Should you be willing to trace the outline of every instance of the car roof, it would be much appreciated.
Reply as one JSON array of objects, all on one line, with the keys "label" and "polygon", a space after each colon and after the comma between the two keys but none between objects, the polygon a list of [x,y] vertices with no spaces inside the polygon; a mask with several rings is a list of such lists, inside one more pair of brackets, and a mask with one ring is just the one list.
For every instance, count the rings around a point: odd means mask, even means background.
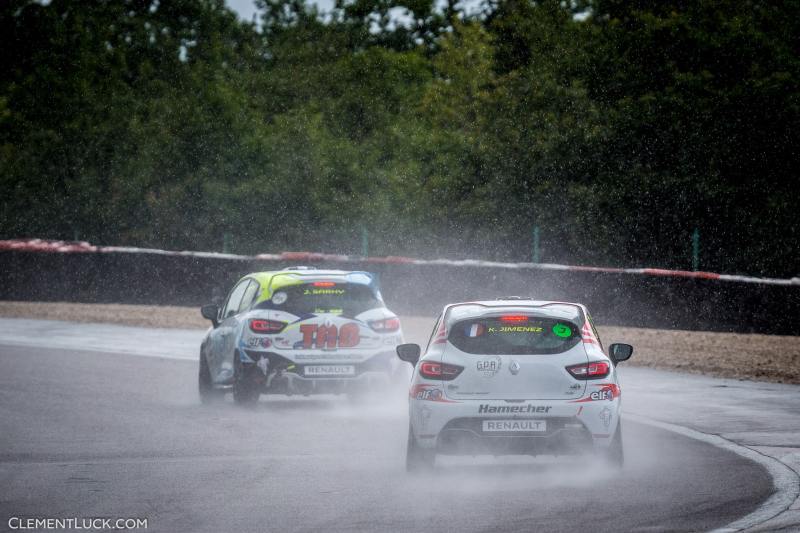
[{"label": "car roof", "polygon": [[447,305],[443,311],[445,322],[448,326],[457,321],[485,316],[495,316],[500,313],[513,312],[528,312],[535,311],[537,315],[573,321],[582,324],[587,310],[583,304],[570,302],[527,299],[515,299],[488,300],[456,303]]},{"label": "car roof", "polygon": [[369,284],[375,279],[372,273],[362,271],[329,270],[315,269],[285,269],[281,270],[254,272],[243,277],[257,280],[263,286],[269,286],[274,277],[280,275],[287,275],[299,280],[306,278],[310,280],[324,278],[348,277],[348,282],[357,283]]}]

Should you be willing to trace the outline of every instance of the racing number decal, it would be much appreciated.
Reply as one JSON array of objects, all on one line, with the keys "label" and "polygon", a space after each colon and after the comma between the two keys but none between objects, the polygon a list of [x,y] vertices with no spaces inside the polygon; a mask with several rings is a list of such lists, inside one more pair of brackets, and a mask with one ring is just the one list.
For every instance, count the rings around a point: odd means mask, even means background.
[{"label": "racing number decal", "polygon": [[300,330],[303,336],[303,348],[308,349],[313,347],[320,348],[335,349],[338,343],[338,348],[349,348],[358,345],[360,341],[360,334],[358,325],[353,323],[346,323],[337,332],[337,326],[333,325],[328,326],[312,324],[304,324],[300,326]]},{"label": "racing number decal", "polygon": [[307,349],[311,348],[314,338],[314,332],[316,332],[318,326],[313,324],[303,324],[300,326],[300,330],[303,336],[303,348]]},{"label": "racing number decal", "polygon": [[339,332],[338,343],[339,347],[344,348],[349,348],[358,345],[360,341],[360,336],[359,327],[353,323],[348,323],[342,326]]},{"label": "racing number decal", "polygon": [[[328,340],[328,331],[330,328],[323,326],[320,329],[320,326],[316,324],[304,324],[300,326],[300,330],[303,336],[303,348],[310,349],[315,343],[317,348],[324,348]],[[335,348],[335,338],[336,340],[335,326],[331,326],[334,330],[331,340],[330,348]]]}]

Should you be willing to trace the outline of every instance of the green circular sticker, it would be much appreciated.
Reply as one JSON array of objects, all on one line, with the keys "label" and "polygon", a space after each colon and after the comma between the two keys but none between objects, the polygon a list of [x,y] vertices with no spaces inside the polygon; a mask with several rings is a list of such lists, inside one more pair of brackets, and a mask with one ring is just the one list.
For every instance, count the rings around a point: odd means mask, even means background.
[{"label": "green circular sticker", "polygon": [[571,328],[564,324],[557,324],[553,326],[552,330],[555,335],[559,337],[566,338],[571,336],[572,332]]}]

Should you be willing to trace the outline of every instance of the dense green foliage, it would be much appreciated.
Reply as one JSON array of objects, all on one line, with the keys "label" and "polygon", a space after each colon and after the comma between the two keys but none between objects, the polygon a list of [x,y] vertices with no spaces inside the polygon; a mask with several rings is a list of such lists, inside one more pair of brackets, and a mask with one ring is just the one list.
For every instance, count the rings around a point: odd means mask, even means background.
[{"label": "dense green foliage", "polygon": [[513,0],[487,2],[480,13],[464,14],[453,0],[441,11],[432,0],[339,0],[333,12],[321,14],[302,0],[258,0],[262,24],[241,23],[221,0],[53,0],[45,5],[28,0],[8,0],[0,8],[0,58],[0,237],[80,238],[106,244],[221,250],[224,233],[232,236],[232,251],[246,253],[301,249],[357,254],[363,226],[370,230],[370,254],[530,261],[532,227],[540,226],[542,261],[621,266],[690,267],[692,229],[701,232],[701,269],[783,276],[798,275],[799,228],[797,175],[800,116],[800,3],[792,1],[716,0],[588,0],[580,2]]}]

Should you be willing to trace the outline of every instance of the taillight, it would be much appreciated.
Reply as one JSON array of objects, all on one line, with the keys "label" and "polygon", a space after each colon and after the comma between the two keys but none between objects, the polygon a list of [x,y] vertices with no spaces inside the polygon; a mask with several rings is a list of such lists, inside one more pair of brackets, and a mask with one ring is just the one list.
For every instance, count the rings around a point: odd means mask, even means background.
[{"label": "taillight", "polygon": [[567,371],[574,377],[581,380],[598,379],[606,377],[609,373],[611,367],[609,363],[605,361],[596,361],[566,367]]},{"label": "taillight", "polygon": [[528,316],[524,315],[505,315],[500,317],[500,322],[510,323],[514,323],[525,322],[528,320]]},{"label": "taillight", "polygon": [[263,319],[251,319],[249,323],[251,331],[262,334],[270,334],[282,331],[286,324],[285,322]]},{"label": "taillight", "polygon": [[369,324],[372,329],[377,332],[384,333],[389,332],[393,332],[399,330],[400,326],[400,321],[398,317],[390,318],[379,320],[370,321]]},{"label": "taillight", "polygon": [[314,282],[311,284],[315,287],[333,287],[337,284],[335,282],[319,281],[318,282]]},{"label": "taillight", "polygon": [[419,371],[420,375],[428,379],[440,380],[447,381],[455,379],[463,370],[463,367],[444,363],[426,361],[420,362]]}]

